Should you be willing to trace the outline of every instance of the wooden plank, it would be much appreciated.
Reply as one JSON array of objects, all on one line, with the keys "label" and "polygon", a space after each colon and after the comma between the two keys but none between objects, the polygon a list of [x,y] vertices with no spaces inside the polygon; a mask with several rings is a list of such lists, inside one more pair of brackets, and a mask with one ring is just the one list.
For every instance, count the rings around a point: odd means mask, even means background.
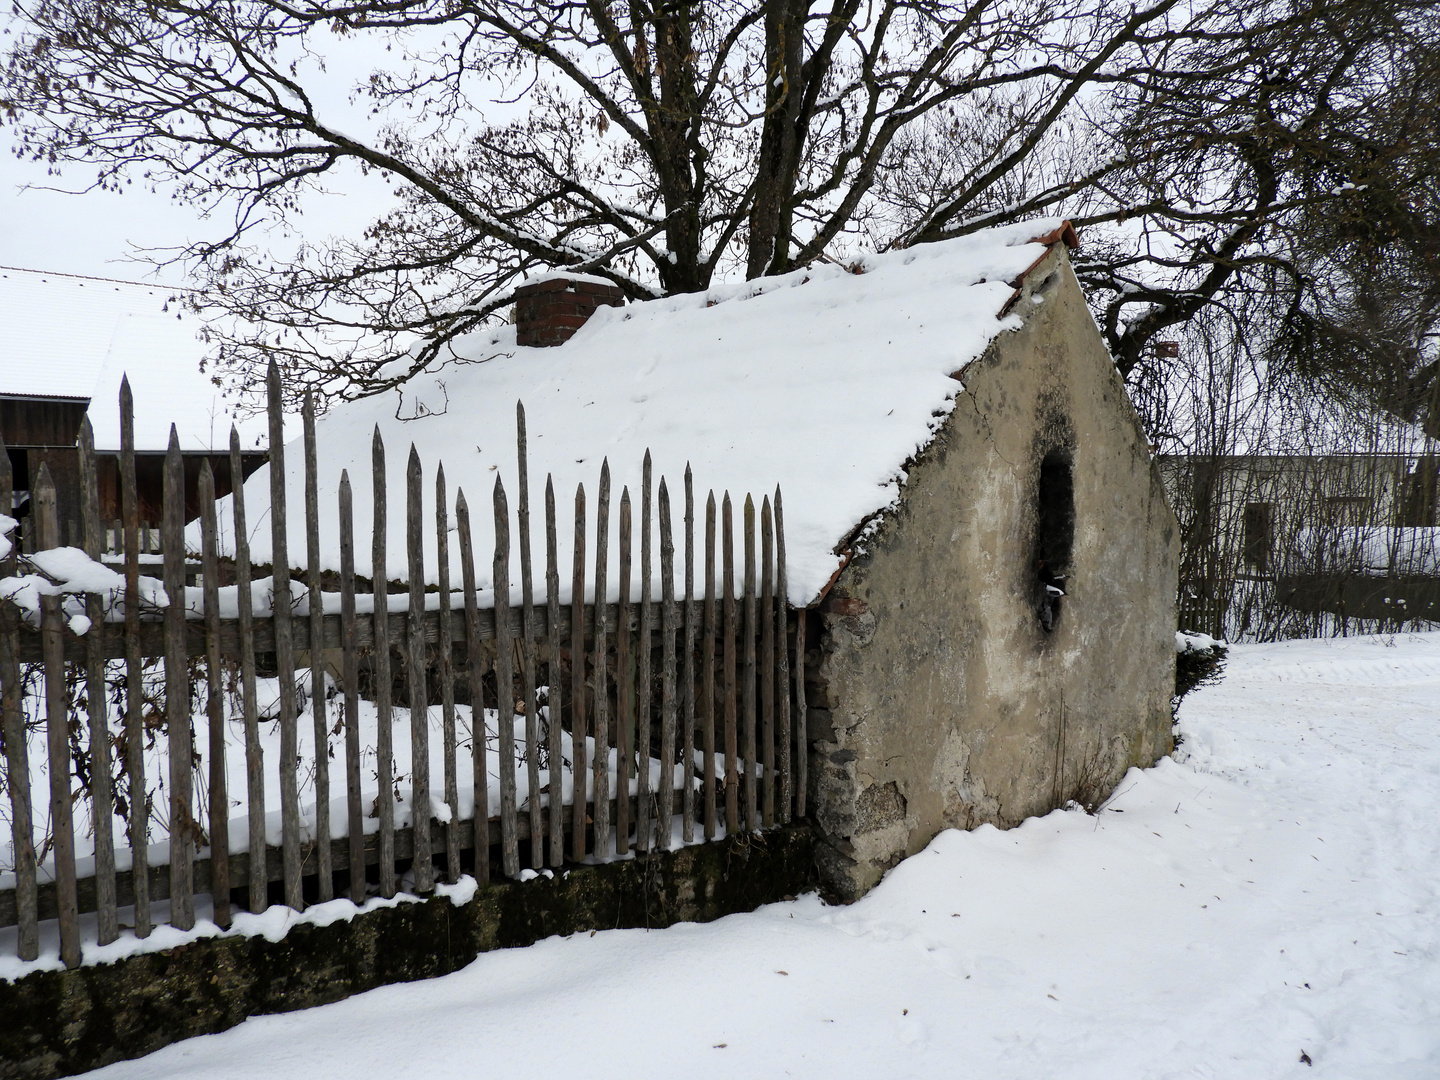
[{"label": "wooden plank", "polygon": [[705,534],[705,592],[701,641],[701,723],[704,758],[702,773],[702,794],[704,837],[708,842],[716,838],[715,714],[716,692],[715,684],[716,586],[715,546],[716,540],[716,504],[712,489],[707,496]]},{"label": "wooden plank", "polygon": [[407,572],[409,590],[407,614],[407,657],[411,746],[411,774],[410,805],[416,852],[412,866],[415,892],[423,895],[434,890],[429,763],[429,741],[427,667],[424,627],[425,586],[423,553],[422,468],[417,450],[412,443],[407,464],[406,529]]},{"label": "wooden plank", "polygon": [[747,494],[743,513],[744,567],[742,643],[743,670],[740,683],[741,729],[743,764],[743,830],[749,832],[758,827],[758,811],[756,765],[756,634],[757,629],[755,508],[752,495]]},{"label": "wooden plank", "polygon": [[723,651],[722,690],[724,697],[724,726],[726,836],[734,835],[739,829],[739,789],[737,707],[737,658],[738,632],[734,585],[734,543],[732,505],[728,490],[722,501],[722,579]]},{"label": "wooden plank", "polygon": [[488,776],[483,683],[484,668],[473,549],[468,505],[462,490],[457,490],[456,517],[461,563],[467,674],[471,700],[471,751],[474,804],[472,845],[475,851],[475,878],[482,884],[489,881]]},{"label": "wooden plank", "polygon": [[[43,649],[48,770],[50,779],[50,827],[57,895],[61,959],[68,969],[78,967],[81,960],[71,788],[71,770],[69,748],[69,704],[63,648],[65,617],[61,609],[61,596],[40,596],[41,633]],[[32,551],[41,551],[61,546],[56,489],[47,464],[42,463],[32,490],[33,508],[31,518],[34,528]]]},{"label": "wooden plank", "polygon": [[[91,803],[97,901],[97,943],[105,946],[118,938],[118,917],[115,896],[115,869],[113,824],[114,808],[111,746],[104,665],[99,632],[84,635]],[[87,417],[82,420],[79,439],[83,549],[91,559],[99,561],[104,547],[104,529],[99,514],[98,478],[91,423]],[[86,614],[94,630],[103,626],[105,617],[103,598],[90,593],[86,598]],[[0,511],[10,506],[9,497],[0,497]]]},{"label": "wooden plank", "polygon": [[[240,656],[241,696],[247,783],[248,851],[264,850],[266,837],[264,760],[259,736],[251,579],[244,487],[243,483],[234,483],[232,500],[238,609],[237,613],[238,641],[235,651]],[[247,873],[249,911],[263,913],[268,907],[268,886],[258,861],[252,860]],[[230,465],[232,477],[243,477],[241,447],[237,430],[232,426],[230,434]]]},{"label": "wooden plank", "polygon": [[444,465],[437,462],[435,499],[437,552],[437,581],[440,600],[437,618],[439,633],[437,648],[437,676],[440,682],[444,757],[443,779],[445,803],[449,810],[449,819],[444,826],[447,881],[454,884],[460,876],[460,816],[458,796],[456,719],[454,689],[451,592],[448,535],[448,508]]},{"label": "wooden plank", "polygon": [[[70,785],[72,773],[69,758],[69,697],[65,683],[65,665],[61,643],[66,624],[59,596],[41,596],[41,632],[46,648],[44,671],[48,765],[50,780],[50,828],[58,905],[60,956],[67,968],[79,967],[81,959],[74,835]],[[39,480],[34,491],[35,517],[45,513],[44,495],[46,484],[50,485],[50,513],[55,513],[53,481],[49,479],[48,466],[42,464]],[[53,534],[49,544],[37,539],[36,551],[55,546]]]},{"label": "wooden plank", "polygon": [[[570,652],[571,672],[570,706],[574,783],[573,803],[575,807],[571,844],[572,856],[576,861],[584,859],[586,851],[586,784],[587,768],[586,739],[584,617],[586,498],[583,484],[577,484],[574,506],[574,547],[572,573],[571,636]],[[600,850],[601,840],[597,817],[596,848]],[[598,787],[595,798],[600,798]]]},{"label": "wooden plank", "polygon": [[804,607],[796,610],[796,635],[794,671],[795,715],[794,723],[795,731],[796,777],[795,814],[797,819],[803,820],[807,813],[808,754],[807,703],[805,683],[807,611]]},{"label": "wooden plank", "polygon": [[[517,460],[518,468],[517,513],[521,582],[522,632],[520,638],[521,670],[521,707],[525,718],[526,736],[527,795],[532,838],[543,836],[539,767],[540,745],[538,706],[536,698],[536,671],[534,641],[533,566],[531,557],[530,516],[528,493],[528,459],[527,436],[523,403],[517,401]],[[544,845],[531,843],[531,869],[544,867]]]},{"label": "wooden plank", "polygon": [[[21,680],[18,655],[18,614],[12,604],[0,603],[0,728],[4,734],[6,781],[10,803],[13,870],[16,876],[14,895],[16,914],[13,924],[18,924],[17,957],[26,961],[38,958],[38,888],[34,844],[28,747],[21,704]],[[13,505],[13,473],[5,443],[0,437],[0,507],[8,508]],[[19,537],[11,533],[11,553],[0,559],[0,578],[15,574]]]},{"label": "wooden plank", "polygon": [[267,373],[267,384],[269,431],[273,604],[272,624],[274,628],[280,723],[279,779],[285,873],[284,902],[295,911],[303,910],[300,851],[300,814],[297,771],[298,743],[298,715],[292,630],[292,607],[284,458],[284,435],[280,376],[276,362],[272,358]]},{"label": "wooden plank", "polygon": [[676,636],[678,631],[674,589],[674,547],[671,526],[671,505],[666,480],[662,476],[658,491],[658,503],[660,535],[661,589],[661,744],[659,758],[661,764],[657,816],[658,842],[661,850],[670,850],[672,834],[674,782],[666,777],[674,773],[677,713],[676,690],[677,675]]},{"label": "wooden plank", "polygon": [[653,593],[652,542],[652,467],[650,454],[647,449],[642,468],[640,559],[640,621],[636,649],[636,765],[638,818],[637,823],[637,852],[647,853],[651,850],[654,810],[649,768],[651,736],[651,663],[654,621],[651,603]]},{"label": "wooden plank", "polygon": [[226,740],[219,631],[219,591],[214,477],[209,460],[204,459],[198,481],[198,499],[201,511],[203,604],[207,643],[206,669],[207,683],[206,707],[208,726],[208,825],[211,854],[211,891],[214,921],[224,929],[230,926],[229,809],[226,770]]},{"label": "wooden plank", "polygon": [[774,827],[776,814],[775,739],[775,669],[774,576],[774,542],[771,504],[768,495],[762,499],[761,515],[761,583],[759,603],[760,655],[760,763],[762,771],[762,819],[764,828]]},{"label": "wooden plank", "polygon": [[[622,797],[628,794],[634,739],[633,677],[631,663],[631,649],[632,639],[630,589],[632,561],[632,509],[628,486],[622,488],[619,513],[619,534],[618,593],[616,636],[617,693],[616,698],[616,744],[617,754],[616,791],[615,850],[618,855],[629,854],[629,799]],[[596,584],[596,597],[600,597],[603,586]]]},{"label": "wooden plank", "polygon": [[[164,624],[146,611],[138,632],[138,655],[142,657],[164,657]],[[98,629],[102,657],[109,659],[124,657],[126,642],[122,624],[108,623]],[[19,628],[18,659],[19,663],[42,662],[38,633],[22,623]],[[188,620],[184,645],[187,656],[202,659],[206,653],[204,622],[198,617]],[[250,638],[256,654],[274,651],[274,634],[270,618],[255,619]],[[237,655],[241,646],[238,619],[222,618],[219,625],[223,656]],[[323,617],[321,650],[337,650],[342,647],[341,621],[337,612]],[[385,614],[385,630],[388,641],[404,640],[408,632],[408,612],[402,609]],[[291,619],[291,642],[294,653],[308,652],[312,646],[309,619]],[[375,620],[368,612],[357,615],[356,642],[363,650],[373,647]],[[64,656],[67,662],[84,663],[87,657],[86,642],[74,635],[66,635]],[[494,613],[489,608],[479,611],[479,638],[483,643],[495,640]],[[438,611],[426,611],[423,626],[427,648],[439,644]],[[543,606],[537,606],[535,617],[537,641],[548,637],[548,615]],[[517,640],[523,629],[519,605],[509,611],[511,641]],[[569,637],[572,612],[568,605],[562,606],[559,618],[562,637]],[[452,619],[451,641],[464,644],[465,636],[461,622]],[[607,627],[616,626],[617,604],[606,605]],[[593,625],[593,605],[585,604],[584,623],[588,631]],[[638,624],[638,605],[632,599],[630,623],[633,630]],[[652,601],[652,622],[657,624],[661,616],[659,600]],[[187,564],[187,573],[198,573],[199,563]]]},{"label": "wooden plank", "polygon": [[[597,855],[604,857],[611,851],[610,832],[610,811],[612,794],[609,790],[609,728],[607,667],[608,608],[605,603],[608,584],[608,525],[611,490],[610,472],[607,458],[602,460],[596,511],[595,603],[593,612],[594,698],[593,720],[595,753],[593,762],[594,846]],[[579,624],[582,674],[584,669],[584,613],[582,609]]]},{"label": "wooden plank", "polygon": [[791,702],[788,620],[788,591],[782,494],[777,484],[774,499],[775,551],[776,560],[775,619],[777,711],[779,796],[778,801],[778,821],[782,824],[792,821],[793,793]]},{"label": "wooden plank", "polygon": [[[547,707],[548,811],[547,815],[550,865],[558,867],[564,863],[564,852],[561,808],[563,804],[562,683],[560,664],[562,639],[559,632],[559,585],[555,503],[553,478],[547,474],[544,500],[546,548],[546,598],[548,661],[547,681]],[[584,771],[572,774],[583,785]],[[580,797],[583,805],[583,786]]]},{"label": "wooden plank", "polygon": [[170,924],[178,930],[189,930],[195,926],[192,863],[200,826],[194,816],[189,661],[184,643],[186,638],[184,522],[184,464],[177,431],[172,423],[163,474],[162,545],[165,590],[169,600],[165,615],[166,636],[165,675],[169,792]]},{"label": "wooden plank", "polygon": [[[310,701],[315,748],[314,771],[316,810],[317,896],[320,903],[333,899],[333,875],[330,853],[330,839],[329,726],[324,664],[318,651],[312,648],[309,655]],[[323,640],[323,603],[321,589],[322,573],[320,561],[318,487],[318,469],[314,405],[311,393],[307,388],[302,411],[305,496],[305,521],[307,552],[307,587],[309,594],[309,629],[311,642]]]},{"label": "wooden plank", "polygon": [[499,766],[502,872],[509,878],[519,874],[514,735],[515,700],[512,669],[513,653],[509,614],[510,568],[510,528],[507,501],[501,477],[497,476],[493,494],[495,540],[493,570],[494,606],[497,618],[496,659],[497,715],[499,742]]},{"label": "wooden plank", "polygon": [[124,538],[126,591],[123,640],[126,676],[126,766],[129,783],[129,836],[133,872],[138,876],[134,899],[134,932],[137,938],[148,938],[152,928],[148,886],[148,804],[144,760],[146,736],[143,702],[143,670],[140,645],[139,547],[140,543],[133,415],[133,397],[127,378],[123,375],[120,392],[121,448],[120,479]]},{"label": "wooden plank", "polygon": [[695,678],[694,657],[696,630],[696,609],[694,592],[694,506],[692,470],[688,462],[684,478],[685,510],[685,581],[684,585],[681,690],[682,755],[684,784],[682,796],[682,842],[688,844],[694,842],[694,785],[693,781],[695,738]]},{"label": "wooden plank", "polygon": [[342,644],[341,678],[343,686],[348,848],[350,868],[349,896],[353,903],[360,904],[366,900],[366,884],[363,872],[356,872],[354,867],[363,867],[365,809],[362,802],[359,715],[359,673],[356,628],[355,573],[353,530],[353,494],[347,470],[342,470],[338,494]]},{"label": "wooden plank", "polygon": [[388,899],[396,894],[395,850],[392,706],[393,683],[390,647],[391,638],[388,611],[387,525],[388,521],[385,447],[377,424],[372,435],[372,563],[373,633],[372,646],[377,716],[377,747],[379,888],[381,896]]}]

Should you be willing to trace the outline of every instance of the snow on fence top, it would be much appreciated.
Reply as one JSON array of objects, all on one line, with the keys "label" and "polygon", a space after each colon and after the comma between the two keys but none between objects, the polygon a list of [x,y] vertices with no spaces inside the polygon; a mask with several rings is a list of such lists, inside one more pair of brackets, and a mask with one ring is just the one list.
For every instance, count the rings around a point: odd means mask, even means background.
[{"label": "snow on fence top", "polygon": [[[694,473],[697,549],[703,541],[705,495],[732,493],[738,542],[743,498],[783,492],[791,602],[811,602],[840,565],[835,548],[865,519],[893,503],[904,480],[903,464],[932,439],[961,389],[953,377],[1019,319],[999,316],[1017,280],[1044,252],[1034,238],[1059,227],[1060,221],[1042,220],[857,260],[618,308],[601,308],[567,344],[550,348],[518,347],[513,326],[476,333],[456,342],[452,359],[390,393],[338,406],[317,422],[322,564],[339,567],[337,491],[342,470],[348,470],[354,493],[356,573],[370,577],[372,435],[377,426],[385,443],[390,515],[387,576],[405,576],[404,475],[412,443],[424,464],[426,575],[435,582],[434,474],[443,461],[450,500],[463,487],[474,526],[477,581],[488,589],[493,548],[491,497],[497,476],[504,482],[513,524],[517,507],[516,402],[524,400],[528,422],[531,521],[537,593],[543,595],[545,479],[555,476],[562,590],[568,590],[576,484],[586,485],[589,556],[593,563],[595,509],[601,460],[609,458],[612,484],[609,597],[615,599],[618,508],[622,486],[630,487],[638,533],[641,468],[646,449],[653,453],[655,484],[667,477],[675,522],[677,576],[683,572],[683,475],[688,462]],[[245,487],[253,561],[270,560],[269,467],[252,475]],[[298,440],[285,449],[290,554],[294,562],[304,558],[303,457]],[[518,556],[512,554],[511,579],[518,597]]]}]

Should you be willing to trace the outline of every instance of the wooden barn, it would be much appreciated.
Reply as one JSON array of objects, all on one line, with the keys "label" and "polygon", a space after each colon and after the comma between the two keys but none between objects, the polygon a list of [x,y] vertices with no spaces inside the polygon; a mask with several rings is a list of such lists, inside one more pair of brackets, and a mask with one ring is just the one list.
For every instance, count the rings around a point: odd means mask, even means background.
[{"label": "wooden barn", "polygon": [[[29,486],[44,464],[57,482],[62,542],[73,545],[78,539],[78,459],[75,448],[83,419],[89,416],[96,443],[102,518],[108,522],[120,518],[118,475],[121,445],[118,403],[121,379],[128,377],[135,400],[135,443],[140,522],[158,527],[161,511],[161,467],[173,421],[186,459],[186,518],[197,516],[196,485],[202,461],[209,458],[220,491],[230,491],[229,429],[236,419],[220,391],[199,368],[203,352],[194,318],[182,316],[170,290],[159,286],[19,269],[0,270],[0,323],[6,327],[6,340],[0,348],[0,430],[13,472],[16,504],[23,522],[27,512]],[[265,461],[264,422],[240,420],[246,476]]]}]

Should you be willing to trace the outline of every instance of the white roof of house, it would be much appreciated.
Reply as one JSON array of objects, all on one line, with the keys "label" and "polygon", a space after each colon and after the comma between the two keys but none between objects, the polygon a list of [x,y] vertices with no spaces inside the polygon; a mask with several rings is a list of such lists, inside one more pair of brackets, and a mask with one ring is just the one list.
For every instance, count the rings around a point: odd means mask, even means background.
[{"label": "white roof of house", "polygon": [[[206,349],[197,336],[199,321],[170,300],[175,290],[159,286],[8,268],[0,270],[0,326],[5,329],[0,351],[0,396],[90,399],[89,413],[98,450],[120,449],[118,396],[122,377],[128,374],[134,399],[136,448],[141,451],[165,451],[172,421],[185,451],[228,450],[232,411],[218,388],[199,368]],[[264,420],[252,418],[238,421],[246,448],[266,445]]]},{"label": "white roof of house", "polygon": [[[677,588],[683,588],[683,473],[693,467],[699,543],[707,491],[734,496],[738,542],[742,501],[783,489],[791,600],[808,603],[841,565],[835,549],[860,523],[897,500],[907,460],[928,443],[953,406],[960,385],[953,377],[1019,320],[1000,316],[1017,280],[1046,250],[1031,240],[1061,224],[1049,219],[860,259],[846,267],[824,265],[779,276],[597,312],[568,344],[551,348],[518,348],[513,326],[476,334],[457,342],[451,360],[391,393],[339,406],[318,421],[322,563],[338,569],[337,491],[341,470],[348,470],[354,494],[357,573],[371,575],[371,435],[378,426],[386,444],[389,517],[387,577],[405,577],[405,470],[412,443],[423,461],[427,579],[435,580],[434,469],[443,460],[452,506],[457,487],[465,490],[474,524],[478,580],[488,588],[492,555],[491,492],[497,476],[504,481],[514,522],[517,504],[516,403],[523,399],[528,416],[530,500],[537,597],[544,596],[544,483],[553,472],[558,507],[561,591],[569,593],[575,485],[584,482],[589,506],[588,557],[593,575],[595,506],[601,460],[608,458],[612,480],[609,594],[616,596],[617,522],[621,488],[628,485],[634,502],[636,572],[638,578],[641,464],[647,448],[653,454],[655,483],[668,478],[675,526]],[[304,561],[302,461],[298,441],[285,449],[292,562]],[[255,561],[269,560],[268,475],[266,466],[246,485]],[[458,545],[451,535],[452,581],[459,588]],[[512,541],[512,583],[518,582],[518,545]]]}]

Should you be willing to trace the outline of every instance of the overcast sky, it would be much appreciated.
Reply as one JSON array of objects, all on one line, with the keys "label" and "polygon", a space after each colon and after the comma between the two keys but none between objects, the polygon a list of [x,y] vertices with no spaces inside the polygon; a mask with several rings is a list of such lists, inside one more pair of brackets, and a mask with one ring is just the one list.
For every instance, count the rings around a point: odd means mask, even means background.
[{"label": "overcast sky", "polygon": [[[65,194],[44,188],[82,189],[94,178],[91,170],[68,164],[61,176],[48,176],[45,165],[15,158],[13,128],[0,125],[0,145],[6,152],[0,160],[0,265],[173,284],[186,283],[180,268],[157,270],[146,262],[136,262],[140,248],[168,248],[224,234],[225,217],[205,222],[191,205],[174,202],[167,193],[152,193],[135,184],[123,194],[96,192]],[[376,125],[363,102],[350,102],[350,90],[373,66],[395,62],[396,53],[387,53],[383,39],[362,37],[331,45],[327,70],[322,73],[311,64],[303,77],[323,120],[358,136],[370,135]],[[299,228],[315,241],[334,234],[353,234],[393,203],[393,197],[378,179],[365,181],[353,171],[329,181],[329,194],[307,198]],[[0,11],[0,56],[11,48],[11,15]],[[275,234],[268,239],[282,252],[295,242]]]}]

